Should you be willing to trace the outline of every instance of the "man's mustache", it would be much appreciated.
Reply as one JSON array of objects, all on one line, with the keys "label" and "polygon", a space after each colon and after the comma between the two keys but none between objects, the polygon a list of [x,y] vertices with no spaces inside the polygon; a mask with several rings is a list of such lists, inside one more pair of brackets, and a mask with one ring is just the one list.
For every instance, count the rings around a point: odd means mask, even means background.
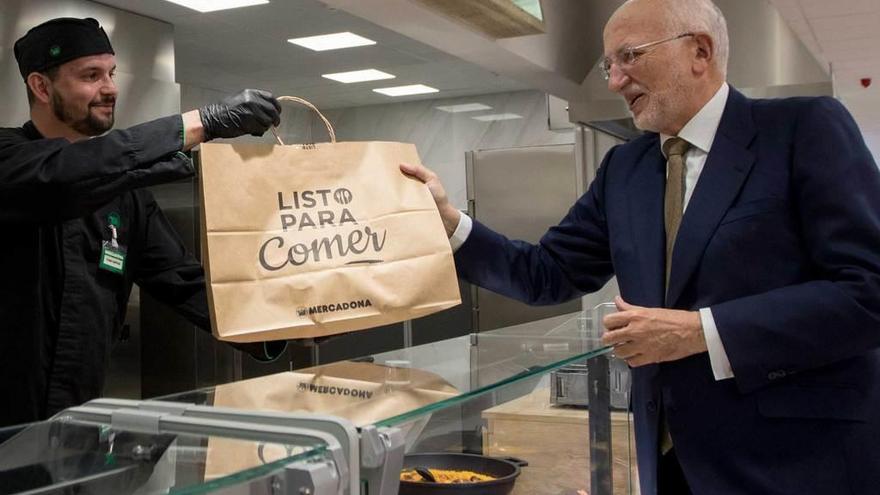
[{"label": "man's mustache", "polygon": [[91,106],[101,106],[114,105],[115,107],[116,102],[116,98],[108,98],[93,102],[89,105]]}]

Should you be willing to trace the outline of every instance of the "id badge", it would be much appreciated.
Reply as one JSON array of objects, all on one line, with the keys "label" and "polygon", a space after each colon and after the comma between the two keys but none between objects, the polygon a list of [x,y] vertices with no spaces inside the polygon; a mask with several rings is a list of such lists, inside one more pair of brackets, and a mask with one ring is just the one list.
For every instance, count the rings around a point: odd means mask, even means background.
[{"label": "id badge", "polygon": [[118,243],[115,247],[111,241],[103,241],[102,246],[99,264],[99,268],[109,271],[113,273],[122,274],[124,271],[125,266],[126,250],[124,246],[118,245]]}]

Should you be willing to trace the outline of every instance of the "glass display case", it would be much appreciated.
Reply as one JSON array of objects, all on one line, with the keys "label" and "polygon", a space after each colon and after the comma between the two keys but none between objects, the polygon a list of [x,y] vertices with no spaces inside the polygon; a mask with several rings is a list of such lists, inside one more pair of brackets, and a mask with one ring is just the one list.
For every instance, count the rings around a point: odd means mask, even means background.
[{"label": "glass display case", "polygon": [[[285,468],[308,466],[320,462],[333,462],[331,437],[280,425],[272,428],[256,429],[250,424],[207,419],[196,422],[182,418],[163,418],[161,427],[152,429],[138,420],[129,424],[117,414],[95,407],[85,407],[69,414],[64,413],[48,421],[1,430],[0,435],[6,439],[0,447],[0,493],[54,494],[199,493],[222,492],[229,487],[265,485],[271,487],[271,474]],[[260,456],[245,468],[215,476],[205,476],[210,471],[214,444],[222,440],[237,448],[258,451]]]},{"label": "glass display case", "polygon": [[[310,368],[276,374],[144,401],[101,399],[64,411],[51,420],[0,432],[0,493],[222,493],[361,494],[430,493],[440,486],[423,478],[453,471],[467,471],[492,477],[491,481],[468,481],[458,486],[473,493],[576,494],[638,493],[628,401],[628,370],[608,357],[610,349],[601,344],[590,314],[574,314]],[[402,469],[411,481],[399,482]]]}]

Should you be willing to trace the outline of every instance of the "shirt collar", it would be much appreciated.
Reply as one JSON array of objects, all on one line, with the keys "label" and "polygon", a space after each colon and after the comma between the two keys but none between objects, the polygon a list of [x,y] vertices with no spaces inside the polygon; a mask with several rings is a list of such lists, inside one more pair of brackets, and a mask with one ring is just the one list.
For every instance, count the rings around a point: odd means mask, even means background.
[{"label": "shirt collar", "polygon": [[[725,81],[715,94],[685,126],[679,132],[678,137],[686,140],[694,147],[708,154],[710,150],[720,123],[729,93],[729,86]],[[665,142],[673,137],[661,133],[661,152]]]},{"label": "shirt collar", "polygon": [[22,126],[25,135],[28,139],[33,140],[42,139],[44,138],[40,132],[33,123],[32,121],[28,121]]}]

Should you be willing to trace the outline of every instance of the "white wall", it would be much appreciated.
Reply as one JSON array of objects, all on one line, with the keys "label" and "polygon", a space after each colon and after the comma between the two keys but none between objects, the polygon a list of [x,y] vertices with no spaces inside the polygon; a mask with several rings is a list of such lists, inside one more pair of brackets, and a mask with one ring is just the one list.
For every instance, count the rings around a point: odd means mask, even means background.
[{"label": "white wall", "polygon": [[34,26],[56,17],[94,17],[101,23],[110,38],[116,53],[119,94],[116,112],[116,128],[124,128],[162,116],[179,112],[179,87],[175,80],[173,27],[166,23],[84,0],[1,0],[0,5],[0,126],[19,126],[29,119],[29,110],[24,83],[18,69],[13,50],[14,42]]},{"label": "white wall", "polygon": [[[416,145],[423,163],[436,171],[444,183],[453,205],[460,209],[466,209],[465,152],[472,150],[555,144],[574,143],[574,135],[571,129],[552,131],[548,129],[546,94],[535,91],[521,91],[448,99],[436,99],[328,110],[325,114],[334,126],[339,141],[360,141],[365,140],[410,142]],[[327,140],[326,132],[318,119],[310,116],[309,111],[285,102],[279,134],[287,144]],[[194,108],[223,97],[223,93],[184,85],[181,89],[183,109]],[[491,110],[463,113],[450,113],[437,110],[437,106],[453,105],[463,103],[481,103],[491,106]],[[511,112],[523,117],[518,119],[489,122],[474,121],[473,116]],[[268,135],[261,138],[238,138],[269,143],[274,140]]]}]

